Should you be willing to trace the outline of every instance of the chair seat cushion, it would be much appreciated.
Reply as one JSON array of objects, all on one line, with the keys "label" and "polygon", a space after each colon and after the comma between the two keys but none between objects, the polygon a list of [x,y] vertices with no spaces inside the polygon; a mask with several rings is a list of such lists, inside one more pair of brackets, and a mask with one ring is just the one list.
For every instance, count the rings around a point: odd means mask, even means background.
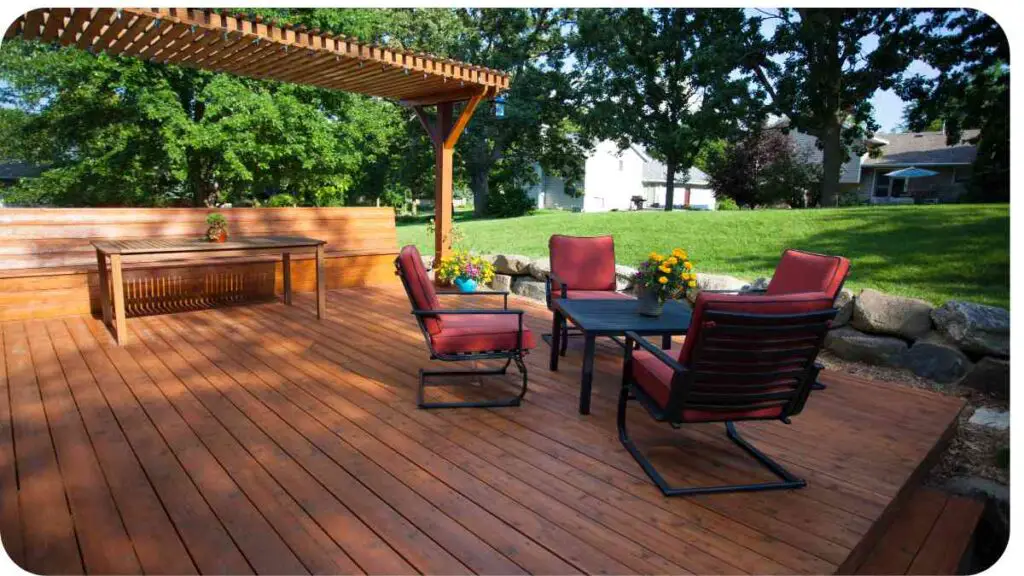
[{"label": "chair seat cushion", "polygon": [[[442,332],[431,336],[433,347],[437,353],[450,354],[471,353],[512,350],[517,346],[518,317],[512,314],[482,314],[478,315],[445,315]],[[522,346],[524,350],[535,348],[535,340],[532,332],[524,324]]]},{"label": "chair seat cushion", "polygon": [[[636,383],[660,408],[664,409],[668,405],[670,393],[673,370],[650,353],[644,350],[638,350],[633,352],[633,376]],[[752,419],[769,419],[778,418],[782,412],[783,406],[772,406],[760,409],[741,411],[710,411],[691,409],[683,410],[679,420],[685,422],[698,422]]]},{"label": "chair seat cushion", "polygon": [[[613,291],[605,290],[567,290],[566,294],[568,299],[635,299],[631,295]],[[556,290],[555,297],[560,297],[560,293]]]}]

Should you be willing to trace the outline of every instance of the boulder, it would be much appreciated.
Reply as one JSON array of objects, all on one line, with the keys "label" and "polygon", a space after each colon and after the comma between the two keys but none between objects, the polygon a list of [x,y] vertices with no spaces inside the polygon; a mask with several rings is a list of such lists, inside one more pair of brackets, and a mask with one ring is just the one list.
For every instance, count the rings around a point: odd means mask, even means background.
[{"label": "boulder", "polygon": [[511,291],[512,277],[504,274],[495,274],[491,284],[491,289],[498,291]]},{"label": "boulder", "polygon": [[969,424],[999,430],[1008,430],[1010,425],[1010,416],[1008,411],[982,407],[977,409],[968,421]]},{"label": "boulder", "polygon": [[958,384],[962,386],[970,388],[1002,398],[1008,399],[1010,394],[1010,367],[1009,360],[999,359],[992,357],[983,357],[975,366]]},{"label": "boulder", "polygon": [[634,285],[637,269],[633,267],[624,265],[616,265],[615,269],[616,273],[616,291],[629,291]]},{"label": "boulder", "polygon": [[1009,357],[1010,322],[1009,311],[1002,308],[960,301],[950,301],[932,311],[931,316],[938,330],[942,332],[963,350],[970,353],[1003,357]]},{"label": "boulder", "polygon": [[739,292],[750,284],[746,281],[727,275],[697,273],[697,279],[698,289],[702,290],[735,291]]},{"label": "boulder", "polygon": [[1009,487],[993,480],[975,476],[958,476],[950,478],[944,485],[944,489],[955,494],[973,497],[991,498],[997,502],[1004,505],[1008,505],[1010,495]]},{"label": "boulder", "polygon": [[747,285],[743,287],[742,291],[757,291],[762,292],[767,289],[769,283],[769,279],[762,277],[756,279]]},{"label": "boulder", "polygon": [[960,379],[971,370],[973,364],[955,345],[936,332],[932,332],[927,336],[916,341],[904,356],[903,361],[904,366],[919,376],[933,380],[940,383],[951,383]]},{"label": "boulder", "polygon": [[429,271],[432,270],[433,266],[434,256],[432,255],[421,255],[421,258],[424,268]]},{"label": "boulder", "polygon": [[551,272],[550,261],[546,259],[539,259],[535,260],[532,260],[527,267],[527,273],[536,280],[543,281],[547,280]]},{"label": "boulder", "polygon": [[901,367],[908,348],[907,344],[899,338],[866,334],[849,327],[844,327],[829,331],[826,337],[825,347],[839,357],[848,360],[893,367]]},{"label": "boulder", "polygon": [[838,310],[836,317],[834,318],[832,326],[836,328],[843,326],[849,323],[853,314],[855,297],[852,291],[844,288],[838,295],[834,303],[834,307]]},{"label": "boulder", "polygon": [[508,274],[513,276],[529,274],[528,268],[532,260],[525,256],[500,254],[495,256],[493,264],[496,273]]},{"label": "boulder", "polygon": [[932,305],[922,300],[885,294],[871,289],[865,289],[855,298],[851,325],[859,330],[872,333],[896,335],[909,340],[915,340],[924,336],[931,331],[932,323],[931,317]]},{"label": "boulder", "polygon": [[546,301],[545,287],[545,283],[534,279],[528,276],[519,276],[512,279],[511,286],[511,292],[515,294],[531,298],[537,300],[542,301]]}]

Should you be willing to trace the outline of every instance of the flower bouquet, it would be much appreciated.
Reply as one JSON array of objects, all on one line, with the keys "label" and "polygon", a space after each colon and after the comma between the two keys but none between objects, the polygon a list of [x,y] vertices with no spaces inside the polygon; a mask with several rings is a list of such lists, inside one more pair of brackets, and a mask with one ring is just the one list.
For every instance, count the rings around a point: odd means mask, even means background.
[{"label": "flower bouquet", "polygon": [[652,251],[646,260],[639,265],[635,282],[638,289],[639,313],[648,316],[660,316],[665,300],[685,297],[688,292],[697,288],[696,274],[686,252],[676,247],[668,257]]},{"label": "flower bouquet", "polygon": [[435,276],[442,285],[453,285],[463,292],[474,292],[479,284],[487,284],[494,280],[494,270],[491,263],[478,256],[473,256],[464,251],[457,251],[451,255],[443,258],[435,265]]}]

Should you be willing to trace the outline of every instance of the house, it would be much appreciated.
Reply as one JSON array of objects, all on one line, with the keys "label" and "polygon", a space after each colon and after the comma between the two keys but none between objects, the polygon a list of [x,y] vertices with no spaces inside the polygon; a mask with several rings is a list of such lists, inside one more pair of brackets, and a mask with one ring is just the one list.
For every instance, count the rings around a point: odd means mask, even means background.
[{"label": "house", "polygon": [[[860,181],[856,191],[859,197],[872,203],[912,203],[916,200],[926,202],[953,202],[966,192],[977,151],[976,145],[967,142],[978,136],[979,130],[965,130],[959,144],[948,145],[945,132],[898,133],[878,134],[868,143],[869,151],[861,160]],[[889,178],[887,174],[909,167],[915,167],[937,173],[932,176],[911,179]]]},{"label": "house", "polygon": [[[967,142],[977,137],[979,130],[965,130],[960,144],[948,145],[944,131],[930,132],[878,133],[864,142],[867,151],[859,156],[852,155],[841,167],[840,182],[841,191],[855,193],[861,201],[876,204],[898,204],[920,202],[954,202],[965,192],[971,177],[971,168],[976,156],[976,146]],[[791,141],[808,162],[822,164],[822,151],[816,146],[817,138],[795,130],[790,132]],[[908,179],[887,177],[890,172],[913,167],[935,172],[934,176]],[[773,128],[783,128],[787,123],[785,119],[772,123]]]},{"label": "house", "polygon": [[43,168],[35,165],[22,162],[16,162],[12,161],[8,162],[0,161],[0,188],[3,188],[15,185],[23,178],[30,178],[37,177],[43,172]]},{"label": "house", "polygon": [[[664,164],[655,160],[636,144],[620,150],[615,142],[609,140],[598,143],[585,160],[581,195],[572,193],[580,187],[579,183],[566,183],[563,179],[545,173],[539,165],[534,165],[539,181],[526,192],[535,200],[539,209],[561,209],[586,212],[621,211],[635,209],[634,197],[643,198],[645,208],[663,207],[665,201],[666,173]],[[689,205],[697,208],[713,210],[715,206],[714,196],[706,174],[694,168],[688,174],[676,173],[674,203],[680,209],[689,201]]]}]

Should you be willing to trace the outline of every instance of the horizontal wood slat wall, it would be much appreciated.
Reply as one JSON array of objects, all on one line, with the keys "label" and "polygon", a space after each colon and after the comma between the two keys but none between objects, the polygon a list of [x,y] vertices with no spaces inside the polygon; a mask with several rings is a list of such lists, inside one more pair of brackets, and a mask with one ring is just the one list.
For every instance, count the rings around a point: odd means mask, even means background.
[{"label": "horizontal wood slat wall", "polygon": [[[227,217],[230,236],[299,235],[326,240],[326,265],[328,289],[394,282],[393,260],[398,248],[393,210],[386,208],[334,208],[134,209],[0,209],[0,320],[42,318],[99,311],[99,284],[92,240],[188,236],[203,236],[207,214],[218,211]],[[225,252],[214,255],[193,254],[125,257],[125,291],[129,316],[188,309],[243,300],[269,298],[282,292],[283,278],[279,254]],[[293,286],[298,292],[315,290],[315,267],[311,251],[292,254]]]}]

